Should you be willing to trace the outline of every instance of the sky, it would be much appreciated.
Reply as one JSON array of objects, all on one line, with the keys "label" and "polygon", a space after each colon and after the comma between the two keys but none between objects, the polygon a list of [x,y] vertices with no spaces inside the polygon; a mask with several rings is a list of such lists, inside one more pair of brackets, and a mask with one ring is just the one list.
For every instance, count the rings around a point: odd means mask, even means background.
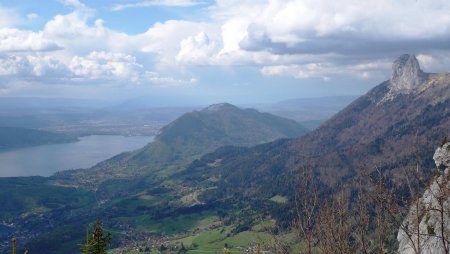
[{"label": "sky", "polygon": [[0,97],[42,97],[126,100],[136,98],[154,100],[156,104],[176,105],[227,102],[243,104],[276,102],[282,100],[296,98],[362,94],[383,81],[390,78],[392,60],[404,53],[415,54],[425,72],[448,72],[450,68],[450,1],[446,0],[240,0],[120,0],[107,1],[57,0],[0,0]]}]

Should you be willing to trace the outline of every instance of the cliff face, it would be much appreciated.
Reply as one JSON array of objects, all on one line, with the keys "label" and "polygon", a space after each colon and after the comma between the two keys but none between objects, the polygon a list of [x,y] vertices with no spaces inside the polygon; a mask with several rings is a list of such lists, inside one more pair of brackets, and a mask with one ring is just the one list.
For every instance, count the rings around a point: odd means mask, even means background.
[{"label": "cliff face", "polygon": [[425,81],[426,75],[420,68],[419,63],[414,55],[405,54],[396,59],[393,64],[392,69],[391,86],[391,90],[407,93],[415,90]]},{"label": "cliff face", "polygon": [[450,236],[450,143],[447,143],[437,149],[433,157],[435,163],[439,170],[440,175],[434,178],[431,184],[425,191],[423,195],[418,201],[413,203],[407,217],[404,221],[399,231],[397,239],[399,243],[398,254],[413,254],[417,253],[428,254],[433,254],[448,253]]},{"label": "cliff face", "polygon": [[406,94],[417,93],[420,89],[424,83],[427,78],[427,74],[422,71],[418,61],[414,55],[404,54],[394,61],[392,68],[392,74],[389,83],[388,87],[389,91],[380,102],[381,103],[392,100],[399,94]]}]

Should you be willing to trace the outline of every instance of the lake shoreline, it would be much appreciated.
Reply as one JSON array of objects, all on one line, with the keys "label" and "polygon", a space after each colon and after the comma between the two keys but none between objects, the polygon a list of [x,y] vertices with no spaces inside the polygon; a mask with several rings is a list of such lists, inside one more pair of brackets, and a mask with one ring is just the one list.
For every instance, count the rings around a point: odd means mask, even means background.
[{"label": "lake shoreline", "polygon": [[15,177],[38,176],[48,177],[59,171],[74,169],[84,169],[89,168],[101,162],[121,153],[136,150],[143,147],[153,140],[154,136],[133,136],[111,135],[91,135],[89,136],[79,137],[77,142],[64,143],[60,144],[49,144],[37,146],[20,148],[4,151],[0,151],[0,177]]}]

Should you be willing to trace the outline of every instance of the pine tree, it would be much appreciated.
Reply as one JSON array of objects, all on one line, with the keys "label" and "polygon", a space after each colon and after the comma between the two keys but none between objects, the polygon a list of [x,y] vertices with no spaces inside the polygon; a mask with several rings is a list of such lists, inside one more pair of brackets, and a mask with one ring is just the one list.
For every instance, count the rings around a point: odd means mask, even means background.
[{"label": "pine tree", "polygon": [[86,242],[83,246],[82,250],[82,254],[107,254],[107,249],[112,237],[111,233],[109,232],[105,235],[104,236],[104,231],[100,220],[97,220],[93,228],[93,232],[91,236],[89,234],[89,228],[87,229],[86,236]]}]

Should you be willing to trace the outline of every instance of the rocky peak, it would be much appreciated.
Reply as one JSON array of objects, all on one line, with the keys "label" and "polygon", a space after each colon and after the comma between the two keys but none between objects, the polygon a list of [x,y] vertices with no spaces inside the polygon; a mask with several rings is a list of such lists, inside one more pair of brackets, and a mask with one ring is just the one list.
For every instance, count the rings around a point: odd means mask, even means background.
[{"label": "rocky peak", "polygon": [[408,94],[419,91],[422,84],[424,84],[427,78],[427,74],[420,69],[420,65],[415,55],[411,54],[404,54],[395,60],[392,66],[392,73],[391,78],[389,84],[389,91],[382,99],[378,104],[391,100],[399,94]]},{"label": "rocky peak", "polygon": [[391,89],[404,93],[409,93],[409,92],[417,89],[424,81],[426,76],[424,72],[420,68],[419,62],[414,55],[404,54],[395,60],[392,67],[392,75],[390,81]]}]

